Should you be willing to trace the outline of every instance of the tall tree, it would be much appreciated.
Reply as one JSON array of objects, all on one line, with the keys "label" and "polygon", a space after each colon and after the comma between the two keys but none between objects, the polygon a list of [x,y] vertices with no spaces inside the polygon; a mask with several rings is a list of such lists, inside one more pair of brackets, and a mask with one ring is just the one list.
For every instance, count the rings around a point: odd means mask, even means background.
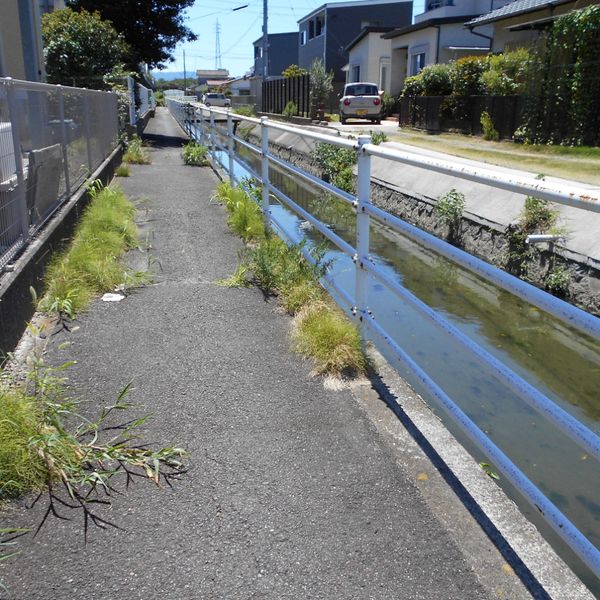
[{"label": "tall tree", "polygon": [[68,8],[43,15],[42,32],[44,44],[44,53],[48,78],[51,83],[97,88],[104,86],[103,77],[121,63],[128,49],[122,38],[109,22],[103,21],[97,13],[76,12]]},{"label": "tall tree", "polygon": [[150,68],[161,67],[165,63],[173,60],[172,55],[177,43],[183,41],[195,41],[197,37],[184,23],[184,10],[194,4],[193,0],[67,0],[68,5],[73,8],[99,12],[103,19],[110,20],[117,31],[121,33],[130,48],[128,66],[135,68],[141,62],[147,63]]}]

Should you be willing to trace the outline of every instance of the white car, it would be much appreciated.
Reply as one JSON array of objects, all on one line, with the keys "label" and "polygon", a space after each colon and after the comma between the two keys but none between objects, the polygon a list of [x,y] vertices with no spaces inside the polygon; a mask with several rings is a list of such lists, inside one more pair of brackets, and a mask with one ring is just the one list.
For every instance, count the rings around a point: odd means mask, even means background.
[{"label": "white car", "polygon": [[381,99],[377,85],[373,83],[360,82],[346,84],[339,105],[341,123],[344,124],[348,118],[354,118],[370,120],[374,123],[380,124],[382,117],[382,104]]},{"label": "white car", "polygon": [[206,106],[226,107],[230,107],[231,103],[230,99],[226,97],[223,93],[206,93],[203,97],[203,101]]}]

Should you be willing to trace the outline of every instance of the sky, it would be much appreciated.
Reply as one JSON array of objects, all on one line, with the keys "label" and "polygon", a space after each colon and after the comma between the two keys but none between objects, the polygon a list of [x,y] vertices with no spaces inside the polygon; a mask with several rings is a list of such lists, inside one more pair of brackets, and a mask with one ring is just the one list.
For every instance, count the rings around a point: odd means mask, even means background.
[{"label": "sky", "polygon": [[[219,39],[221,62],[218,66],[229,70],[230,76],[241,76],[250,70],[253,64],[253,42],[262,36],[263,0],[219,0],[215,3],[205,0],[196,0],[193,6],[186,11],[187,16],[186,25],[199,36],[197,41],[179,44],[174,53],[175,61],[167,65],[166,71],[184,71],[183,53],[185,49],[186,71],[193,75],[196,69],[214,69],[216,65],[216,39],[217,21],[220,29]],[[298,30],[297,21],[326,2],[326,0],[269,0],[268,9],[268,33],[280,33]],[[414,0],[414,14],[422,13],[424,0]],[[248,4],[246,8],[235,11],[232,9]]]}]

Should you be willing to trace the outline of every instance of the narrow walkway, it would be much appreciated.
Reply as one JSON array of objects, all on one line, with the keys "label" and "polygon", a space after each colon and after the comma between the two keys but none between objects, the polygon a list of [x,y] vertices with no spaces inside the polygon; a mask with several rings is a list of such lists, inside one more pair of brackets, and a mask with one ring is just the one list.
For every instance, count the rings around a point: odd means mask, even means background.
[{"label": "narrow walkway", "polygon": [[[234,272],[241,243],[228,232],[222,207],[210,201],[217,179],[211,170],[183,167],[180,155],[181,132],[167,113],[160,110],[146,131],[154,144],[153,165],[133,167],[133,177],[119,181],[131,198],[144,197],[140,210],[158,274],[154,282],[118,303],[95,302],[81,320],[80,329],[50,343],[48,359],[57,363],[76,358],[69,377],[78,394],[100,407],[108,404],[131,378],[135,387],[130,399],[138,405],[137,412],[155,414],[143,437],[152,444],[184,446],[191,454],[191,471],[171,490],[140,482],[115,499],[108,516],[125,530],[92,531],[85,547],[80,521],[52,521],[36,536],[22,539],[20,556],[0,568],[0,576],[11,592],[5,598],[24,600],[101,599],[112,600],[371,599],[476,600],[523,597],[510,588],[489,590],[470,566],[483,557],[466,557],[424,501],[413,479],[404,472],[350,391],[327,392],[320,380],[309,377],[310,365],[289,351],[289,320],[255,289],[226,289],[214,283]],[[42,516],[43,503],[31,510],[17,509],[9,516],[12,525],[30,525]],[[58,346],[65,338],[72,342],[67,348]]]}]

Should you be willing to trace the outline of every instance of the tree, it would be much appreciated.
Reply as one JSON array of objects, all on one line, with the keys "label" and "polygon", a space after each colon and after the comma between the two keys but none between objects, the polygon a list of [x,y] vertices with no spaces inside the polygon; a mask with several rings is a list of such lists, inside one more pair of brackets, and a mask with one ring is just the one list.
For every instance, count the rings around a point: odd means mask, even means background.
[{"label": "tree", "polygon": [[122,38],[108,21],[103,21],[98,13],[90,13],[86,11],[76,12],[68,8],[43,15],[42,30],[44,46],[44,53],[48,78],[51,83],[97,88],[103,87],[103,77],[121,63],[128,49]]},{"label": "tree", "polygon": [[290,64],[282,73],[283,77],[288,78],[305,75],[309,72],[295,64]]},{"label": "tree", "polygon": [[324,104],[333,90],[333,79],[334,75],[333,71],[327,72],[321,59],[316,59],[311,63],[310,76],[311,108],[311,112],[314,118],[319,105]]},{"label": "tree", "polygon": [[69,6],[79,10],[98,11],[103,19],[110,20],[123,36],[130,49],[127,62],[129,67],[136,69],[139,63],[147,63],[149,68],[163,67],[165,62],[173,61],[172,54],[178,42],[196,40],[197,36],[184,25],[184,10],[193,5],[194,0],[118,0],[67,0]]}]

